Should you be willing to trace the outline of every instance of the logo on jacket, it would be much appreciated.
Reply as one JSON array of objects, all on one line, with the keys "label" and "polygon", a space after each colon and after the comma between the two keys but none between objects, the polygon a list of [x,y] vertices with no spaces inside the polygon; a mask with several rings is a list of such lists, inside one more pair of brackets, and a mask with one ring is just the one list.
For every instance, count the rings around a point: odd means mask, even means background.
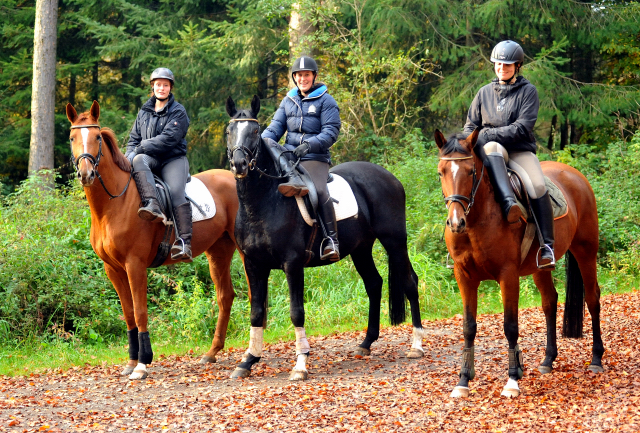
[{"label": "logo on jacket", "polygon": [[506,98],[504,98],[498,102],[497,111],[500,112],[504,110],[505,108],[506,102]]},{"label": "logo on jacket", "polygon": [[308,110],[309,113],[316,113],[317,110],[315,105],[310,105],[309,109]]}]

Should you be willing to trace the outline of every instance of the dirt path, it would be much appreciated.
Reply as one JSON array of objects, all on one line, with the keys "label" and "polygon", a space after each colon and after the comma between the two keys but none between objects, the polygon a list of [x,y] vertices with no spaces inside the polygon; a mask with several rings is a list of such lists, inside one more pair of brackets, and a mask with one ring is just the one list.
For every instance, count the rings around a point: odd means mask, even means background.
[{"label": "dirt path", "polygon": [[502,331],[502,315],[480,316],[476,344],[476,379],[471,383],[472,393],[467,400],[451,400],[448,395],[456,382],[462,343],[462,317],[424,323],[428,334],[423,341],[427,356],[419,360],[408,360],[403,355],[410,346],[411,328],[407,326],[385,329],[369,357],[353,357],[351,351],[364,337],[363,332],[309,339],[312,349],[308,382],[288,382],[288,373],[295,363],[293,342],[267,346],[262,362],[255,366],[251,379],[233,380],[228,378],[242,355],[242,351],[224,352],[216,364],[202,366],[191,356],[163,358],[153,363],[148,380],[134,383],[118,376],[121,366],[76,368],[69,371],[14,378],[0,377],[0,431],[30,432],[35,431],[175,431],[184,432],[227,431],[250,432],[287,431],[491,431],[512,432],[575,431],[640,431],[640,373],[637,362],[640,354],[640,292],[602,298],[603,336],[607,351],[603,361],[606,372],[598,376],[587,371],[591,350],[590,320],[585,327],[585,338],[581,340],[559,340],[559,354],[553,374],[541,376],[535,368],[544,356],[544,317],[541,309],[522,310],[520,316],[520,345],[524,352],[526,369],[524,378],[519,382],[523,394],[513,401],[500,398],[500,392],[507,380],[507,344]]}]

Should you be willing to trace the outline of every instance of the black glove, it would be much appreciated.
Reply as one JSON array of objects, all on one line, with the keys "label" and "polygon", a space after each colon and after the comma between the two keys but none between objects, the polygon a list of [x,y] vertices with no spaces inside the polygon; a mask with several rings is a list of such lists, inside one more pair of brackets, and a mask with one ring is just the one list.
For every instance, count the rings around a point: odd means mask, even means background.
[{"label": "black glove", "polygon": [[300,146],[296,147],[293,151],[294,155],[299,159],[300,159],[309,153],[310,149],[310,146],[308,142],[303,142]]}]

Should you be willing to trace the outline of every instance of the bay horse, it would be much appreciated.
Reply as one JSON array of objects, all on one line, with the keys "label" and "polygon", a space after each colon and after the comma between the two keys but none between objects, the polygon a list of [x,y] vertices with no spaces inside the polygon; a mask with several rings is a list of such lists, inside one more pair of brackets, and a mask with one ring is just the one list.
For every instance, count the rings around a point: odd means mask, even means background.
[{"label": "bay horse", "polygon": [[[249,377],[252,367],[262,357],[263,333],[267,310],[268,279],[271,269],[281,269],[285,272],[290,295],[290,317],[295,328],[297,363],[289,375],[290,380],[306,380],[308,376],[306,365],[310,350],[305,331],[304,286],[304,268],[327,265],[333,262],[319,260],[319,252],[322,235],[312,238],[315,229],[304,222],[294,198],[283,196],[276,187],[287,178],[280,175],[260,135],[260,128],[256,117],[260,109],[260,99],[254,95],[250,110],[237,110],[231,97],[227,99],[226,108],[231,120],[227,129],[227,148],[231,171],[235,176],[240,204],[236,221],[235,234],[239,249],[244,252],[245,268],[251,291],[251,327],[249,348],[231,377]],[[416,358],[424,356],[417,285],[418,280],[408,256],[406,225],[405,194],[403,186],[390,172],[379,166],[365,162],[348,162],[332,168],[330,172],[344,178],[351,187],[357,200],[358,215],[338,222],[341,259],[350,255],[357,271],[363,280],[369,300],[368,325],[365,339],[355,350],[356,355],[369,355],[371,344],[379,338],[380,308],[383,280],[376,268],[372,255],[373,245],[377,238],[387,251],[389,266],[389,286],[390,322],[395,325],[404,321],[406,304],[405,297],[409,300],[413,327],[413,346],[406,356]],[[308,241],[312,251],[318,252],[309,259],[306,253]]]},{"label": "bay horse", "polygon": [[[120,375],[129,375],[130,380],[147,378],[146,364],[151,364],[153,354],[148,332],[147,287],[147,267],[152,264],[165,233],[165,225],[144,220],[137,215],[140,199],[135,183],[131,181],[132,167],[119,149],[113,131],[99,126],[100,106],[95,100],[89,111],[78,115],[71,103],[66,106],[66,114],[71,124],[70,139],[72,155],[78,178],[84,189],[91,212],[90,242],[97,255],[103,260],[105,270],[119,297],[128,332],[129,361]],[[215,333],[211,347],[201,359],[201,363],[215,362],[217,353],[223,348],[233,300],[235,295],[230,276],[230,265],[236,246],[234,235],[234,226],[238,205],[234,176],[227,170],[209,170],[194,176],[203,182],[214,198],[216,212],[215,217],[193,223],[193,257],[205,252],[209,263],[210,274],[215,286],[219,311]],[[177,263],[168,256],[163,265]]]},{"label": "bay horse", "polygon": [[[440,130],[435,130],[435,139],[439,152],[438,172],[448,211],[445,238],[448,250],[454,262],[454,273],[463,302],[463,323],[464,345],[459,381],[450,397],[467,397],[469,392],[468,382],[474,378],[474,341],[476,334],[478,288],[481,281],[494,280],[499,282],[504,310],[504,332],[508,341],[509,379],[501,395],[507,397],[516,397],[521,393],[517,382],[523,375],[523,359],[518,343],[519,276],[533,275],[533,279],[540,292],[546,321],[547,341],[544,360],[537,369],[544,374],[550,373],[557,355],[556,322],[558,295],[554,286],[550,270],[538,270],[536,260],[539,243],[535,239],[525,258],[521,260],[521,246],[526,224],[519,223],[509,224],[503,217],[488,176],[484,176],[483,162],[474,152],[479,129],[467,137],[453,136],[446,140]],[[567,297],[576,292],[581,301],[565,304],[565,318],[576,318],[580,323],[576,333],[567,337],[580,338],[582,334],[582,316],[584,308],[582,281],[587,305],[592,319],[593,337],[592,358],[589,370],[595,373],[604,372],[601,361],[604,352],[600,324],[600,289],[597,281],[596,260],[599,238],[597,209],[594,193],[587,179],[574,168],[561,163],[546,161],[541,163],[543,171],[564,193],[568,206],[567,215],[555,221],[555,256],[559,257],[569,250],[571,257],[567,263],[573,273],[581,274],[582,279],[567,280]],[[572,285],[572,281],[580,281],[578,286]]]}]

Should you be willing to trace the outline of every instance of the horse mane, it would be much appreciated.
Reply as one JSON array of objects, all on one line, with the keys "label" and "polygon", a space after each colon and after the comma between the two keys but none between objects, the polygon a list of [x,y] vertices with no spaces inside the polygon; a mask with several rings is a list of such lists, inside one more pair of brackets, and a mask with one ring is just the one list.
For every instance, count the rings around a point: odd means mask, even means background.
[{"label": "horse mane", "polygon": [[100,132],[106,145],[110,151],[115,164],[122,170],[126,172],[131,172],[131,165],[128,159],[124,155],[119,148],[117,143],[117,139],[114,132],[110,128],[102,128]]},{"label": "horse mane", "polygon": [[467,136],[461,133],[455,133],[451,134],[447,140],[446,144],[442,147],[441,152],[443,156],[448,155],[452,153],[461,153],[464,155],[470,155],[470,152],[460,144],[459,140],[466,140]]}]

